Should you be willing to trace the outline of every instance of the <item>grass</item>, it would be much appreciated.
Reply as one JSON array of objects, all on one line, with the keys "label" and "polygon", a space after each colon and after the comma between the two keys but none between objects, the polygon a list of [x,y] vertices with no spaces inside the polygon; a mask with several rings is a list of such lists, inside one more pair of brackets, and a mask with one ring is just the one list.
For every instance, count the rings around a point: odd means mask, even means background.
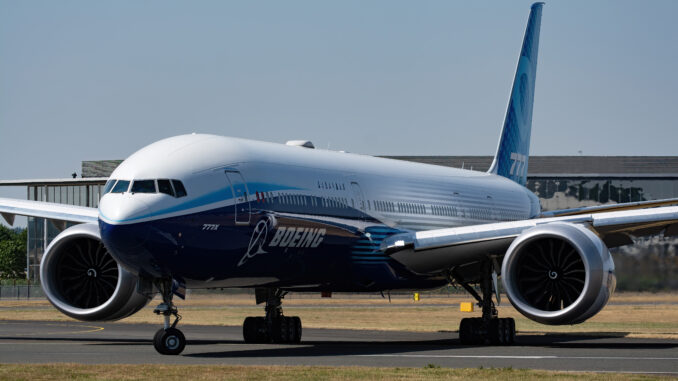
[{"label": "grass", "polygon": [[[464,313],[459,311],[459,302],[473,300],[464,296],[435,296],[423,295],[421,301],[417,302],[406,296],[393,297],[391,304],[386,298],[342,296],[330,298],[301,297],[293,295],[284,302],[285,314],[300,316],[306,328],[333,328],[416,331],[456,331],[460,320],[465,317],[478,316],[480,312]],[[613,295],[611,303],[598,314],[583,324],[560,326],[545,326],[526,319],[510,306],[507,299],[503,298],[504,303],[498,308],[500,316],[515,318],[518,332],[598,334],[610,334],[634,337],[661,338],[678,338],[678,295],[667,293],[653,294],[621,293]],[[177,302],[184,324],[240,326],[246,316],[263,315],[263,306],[255,306],[253,295],[193,295],[186,300]],[[43,300],[0,300],[0,320],[39,320],[72,321]],[[121,322],[126,323],[159,323],[160,319],[152,313],[152,308],[158,302],[154,301],[148,307]]]},{"label": "grass", "polygon": [[454,369],[439,368],[434,364],[421,368],[380,368],[358,367],[260,366],[138,365],[95,365],[61,364],[28,365],[22,364],[0,364],[0,381],[39,380],[137,380],[160,379],[164,381],[181,380],[273,380],[277,381],[330,380],[422,380],[426,379],[445,380],[473,380],[477,379],[488,380],[542,380],[547,378],[552,381],[580,379],[595,380],[653,380],[659,377],[632,374],[590,373],[561,372],[502,368]]}]

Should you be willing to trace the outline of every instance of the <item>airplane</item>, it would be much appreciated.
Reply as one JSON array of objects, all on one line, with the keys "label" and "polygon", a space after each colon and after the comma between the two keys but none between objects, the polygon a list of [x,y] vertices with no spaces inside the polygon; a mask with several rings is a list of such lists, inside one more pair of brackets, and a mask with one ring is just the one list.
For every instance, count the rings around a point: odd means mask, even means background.
[{"label": "airplane", "polygon": [[296,141],[280,144],[201,134],[175,136],[150,144],[130,156],[114,170],[105,186],[98,209],[24,200],[0,198],[0,212],[10,224],[16,214],[79,223],[63,230],[48,246],[40,266],[41,283],[48,300],[62,313],[83,321],[120,320],[142,309],[158,292],[163,300],[154,310],[164,321],[152,340],[159,354],[179,355],[187,341],[177,326],[180,316],[172,298],[185,296],[185,289],[224,288],[254,288],[256,303],[265,305],[265,316],[247,317],[243,324],[243,339],[249,343],[300,343],[302,332],[301,319],[283,314],[282,301],[288,292],[369,292],[436,289],[451,284],[460,285],[477,300],[482,316],[460,320],[459,341],[468,345],[486,343],[509,346],[515,339],[515,321],[498,317],[495,301],[499,302],[499,278],[512,305],[527,318],[543,324],[574,324],[583,322],[603,309],[615,288],[614,264],[608,248],[634,243],[632,237],[657,233],[678,234],[678,200],[661,200],[542,212],[538,198],[525,187],[527,171],[540,29],[543,2],[532,4],[494,162],[486,173],[313,148],[312,142]]}]

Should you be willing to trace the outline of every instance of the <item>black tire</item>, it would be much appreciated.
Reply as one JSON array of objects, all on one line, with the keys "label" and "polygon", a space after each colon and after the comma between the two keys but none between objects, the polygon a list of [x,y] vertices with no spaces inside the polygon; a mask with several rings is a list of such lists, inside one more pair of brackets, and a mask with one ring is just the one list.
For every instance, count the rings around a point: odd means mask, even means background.
[{"label": "black tire", "polygon": [[269,343],[271,340],[271,336],[268,330],[266,319],[263,317],[254,317],[254,325],[256,328],[256,337],[254,343]]},{"label": "black tire", "polygon": [[515,321],[510,318],[503,318],[499,319],[495,319],[491,320],[489,333],[490,335],[490,340],[493,345],[510,345],[514,343],[515,335]]},{"label": "black tire", "polygon": [[186,340],[182,332],[175,328],[170,328],[166,329],[161,329],[155,334],[153,342],[157,352],[164,355],[179,355],[184,349],[186,344]]},{"label": "black tire", "polygon": [[153,339],[154,346],[155,346],[157,351],[161,353],[157,346],[156,347],[156,343],[160,343],[161,341],[161,337],[164,333],[166,331],[162,328],[157,331],[156,332]]},{"label": "black tire", "polygon": [[502,334],[503,322],[499,319],[494,318],[489,321],[488,330],[488,337],[490,344],[495,345],[501,345],[503,341],[503,336]]},{"label": "black tire", "polygon": [[462,345],[470,345],[474,343],[474,336],[473,321],[469,318],[463,318],[460,323],[459,334],[459,338]]},{"label": "black tire", "polygon": [[273,329],[271,333],[272,338],[274,343],[285,343],[289,342],[289,325],[288,323],[289,319],[283,316],[281,316],[274,320],[272,326]]},{"label": "black tire", "polygon": [[289,317],[281,316],[273,322],[273,331],[271,335],[274,343],[299,343],[301,339],[302,329],[300,317]]},{"label": "black tire", "polygon": [[248,317],[244,320],[243,327],[243,337],[245,343],[258,343],[258,330],[257,323],[254,317]]},{"label": "black tire", "polygon": [[472,344],[477,345],[481,345],[486,344],[487,340],[487,330],[485,326],[482,318],[477,317],[471,319],[473,332],[472,339]]},{"label": "black tire", "polygon": [[296,317],[291,317],[293,328],[294,326],[294,336],[292,342],[293,343],[300,343],[302,335],[302,325],[301,320],[299,317],[295,316]]},{"label": "black tire", "polygon": [[516,333],[515,326],[515,320],[512,318],[506,318],[507,324],[507,340],[506,344],[509,345],[513,345],[515,342]]}]

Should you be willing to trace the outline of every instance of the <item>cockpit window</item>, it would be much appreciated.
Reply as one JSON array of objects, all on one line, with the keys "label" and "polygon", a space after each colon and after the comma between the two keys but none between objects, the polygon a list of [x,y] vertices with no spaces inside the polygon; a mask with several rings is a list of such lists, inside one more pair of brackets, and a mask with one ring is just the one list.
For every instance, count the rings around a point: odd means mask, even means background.
[{"label": "cockpit window", "polygon": [[109,179],[106,183],[103,192],[103,194],[106,194],[111,191],[117,180],[115,179]]},{"label": "cockpit window", "polygon": [[174,196],[174,192],[170,183],[170,180],[166,179],[159,179],[158,181],[157,179],[158,191],[161,193],[167,194],[171,196]]},{"label": "cockpit window", "polygon": [[[123,193],[128,191],[132,193],[163,193],[177,198],[186,196],[187,194],[186,190],[183,184],[180,180],[161,179],[155,180],[134,180],[133,182],[124,180],[109,179],[104,187],[103,194],[112,193]],[[130,187],[130,183],[132,183],[131,190]]]},{"label": "cockpit window", "polygon": [[177,180],[172,180],[172,182],[175,192],[176,197],[183,197],[187,195],[186,191],[181,181]]},{"label": "cockpit window", "polygon": [[111,191],[111,193],[123,193],[127,191],[129,187],[130,183],[130,181],[123,180],[119,180],[113,187]]},{"label": "cockpit window", "polygon": [[155,181],[153,180],[135,180],[132,185],[131,193],[156,193]]}]

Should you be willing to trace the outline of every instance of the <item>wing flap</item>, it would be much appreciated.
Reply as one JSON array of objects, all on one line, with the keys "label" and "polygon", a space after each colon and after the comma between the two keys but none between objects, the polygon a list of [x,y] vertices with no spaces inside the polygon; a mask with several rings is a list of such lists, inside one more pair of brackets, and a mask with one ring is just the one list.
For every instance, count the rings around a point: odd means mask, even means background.
[{"label": "wing flap", "polygon": [[672,199],[668,199],[644,201],[593,206],[552,211],[542,213],[540,217],[544,218],[557,217],[608,212],[617,211],[652,208],[664,206],[678,205],[678,198],[674,198]]},{"label": "wing flap", "polygon": [[98,219],[98,209],[86,207],[36,201],[4,198],[0,198],[0,213],[7,222],[12,225],[14,221],[14,216],[18,215],[45,218],[57,221],[66,221],[84,223],[97,223]]}]

